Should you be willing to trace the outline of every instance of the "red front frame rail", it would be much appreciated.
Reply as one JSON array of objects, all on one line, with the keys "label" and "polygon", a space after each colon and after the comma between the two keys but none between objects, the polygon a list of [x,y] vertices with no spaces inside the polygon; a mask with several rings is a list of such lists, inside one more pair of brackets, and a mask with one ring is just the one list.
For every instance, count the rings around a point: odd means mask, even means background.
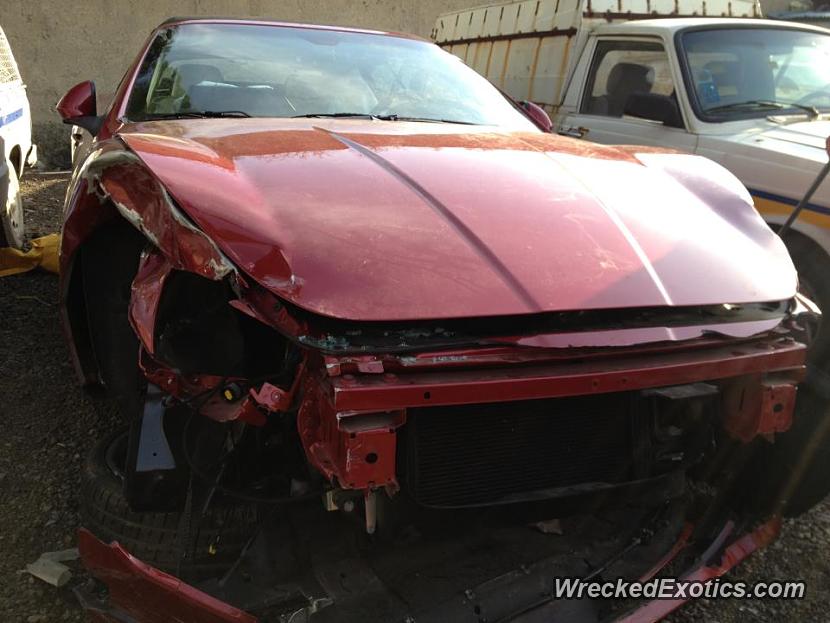
[{"label": "red front frame rail", "polygon": [[[796,385],[804,376],[805,346],[788,338],[773,338],[743,344],[633,356],[496,368],[460,369],[389,373],[343,374],[331,377],[321,373],[309,375],[298,416],[298,428],[309,460],[336,485],[348,489],[397,488],[395,465],[397,429],[405,423],[407,408],[516,401],[630,391],[708,381],[740,380],[741,388],[757,399],[748,402],[753,407],[724,413],[727,432],[745,442],[756,435],[782,432],[788,428],[791,420]],[[780,402],[774,417],[770,415],[774,403]]]}]

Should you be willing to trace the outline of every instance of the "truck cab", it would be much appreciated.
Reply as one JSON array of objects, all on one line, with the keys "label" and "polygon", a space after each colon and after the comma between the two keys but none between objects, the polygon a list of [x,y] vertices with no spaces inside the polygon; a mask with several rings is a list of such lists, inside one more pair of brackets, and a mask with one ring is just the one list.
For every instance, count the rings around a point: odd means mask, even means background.
[{"label": "truck cab", "polygon": [[[577,65],[557,117],[556,131],[605,144],[639,144],[673,148],[709,157],[732,171],[752,193],[756,206],[773,225],[784,221],[826,161],[825,140],[830,133],[830,31],[802,25],[762,20],[693,18],[647,20],[606,25],[594,30]],[[820,187],[805,218],[796,227],[830,249],[830,185]]]},{"label": "truck cab", "polygon": [[[644,9],[634,0],[600,6],[598,1],[549,3],[543,2],[511,2],[440,16],[433,35],[437,42],[495,82],[514,99],[538,103],[553,117],[553,132],[603,144],[627,144],[674,149],[708,157],[732,172],[749,191],[759,212],[774,229],[785,221],[827,161],[825,142],[830,133],[830,30],[802,24],[758,19],[760,7],[753,2],[706,3],[682,2],[661,8],[653,1]],[[802,289],[824,309],[830,307],[830,184],[821,185],[785,240],[797,267]],[[826,361],[830,353],[830,332],[826,328],[813,353]]]}]

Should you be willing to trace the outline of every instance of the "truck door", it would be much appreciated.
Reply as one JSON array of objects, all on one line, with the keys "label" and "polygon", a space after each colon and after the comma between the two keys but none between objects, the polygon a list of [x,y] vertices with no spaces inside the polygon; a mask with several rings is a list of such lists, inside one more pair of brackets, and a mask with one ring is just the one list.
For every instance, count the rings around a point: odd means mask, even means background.
[{"label": "truck door", "polygon": [[[559,134],[575,136],[603,144],[632,144],[668,147],[694,153],[698,138],[687,131],[682,110],[677,101],[678,78],[663,44],[658,38],[598,38],[593,48],[592,55],[576,113],[567,114],[558,127]],[[633,115],[659,116],[633,109],[637,99],[655,103],[664,109],[673,105],[677,107],[676,120],[669,123]]]}]

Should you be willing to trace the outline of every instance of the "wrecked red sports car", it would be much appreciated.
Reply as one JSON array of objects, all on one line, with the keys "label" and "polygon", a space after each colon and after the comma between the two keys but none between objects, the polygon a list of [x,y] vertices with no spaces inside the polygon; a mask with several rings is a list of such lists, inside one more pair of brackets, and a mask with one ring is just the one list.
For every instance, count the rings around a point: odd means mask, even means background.
[{"label": "wrecked red sports car", "polygon": [[539,111],[511,101],[455,58],[426,41],[402,35],[331,27],[219,19],[176,19],[159,26],[124,77],[110,106],[99,114],[92,82],[76,85],[57,105],[62,118],[95,136],[76,169],[67,195],[61,254],[63,319],[76,369],[87,384],[103,384],[116,400],[126,425],[100,444],[87,466],[80,547],[85,563],[100,583],[79,593],[91,615],[102,621],[281,621],[285,620],[514,621],[660,618],[683,600],[561,602],[550,591],[553,576],[649,578],[668,571],[703,580],[718,576],[776,535],[779,512],[803,509],[821,494],[807,477],[792,485],[793,461],[805,447],[794,421],[796,395],[818,310],[797,294],[797,276],[782,241],[761,221],[746,190],[726,170],[700,157],[636,147],[601,147],[539,130]]}]

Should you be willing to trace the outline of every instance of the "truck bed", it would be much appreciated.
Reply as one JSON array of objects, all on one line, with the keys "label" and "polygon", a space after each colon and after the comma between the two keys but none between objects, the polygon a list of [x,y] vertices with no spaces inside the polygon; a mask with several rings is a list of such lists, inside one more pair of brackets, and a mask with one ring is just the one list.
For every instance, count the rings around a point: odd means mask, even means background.
[{"label": "truck bed", "polygon": [[755,0],[523,0],[490,4],[443,14],[438,18],[432,36],[437,44],[455,55],[504,91],[541,105],[552,112],[559,106],[572,61],[580,55],[571,52],[581,49],[590,30],[600,24],[646,18],[705,16],[730,17],[761,17],[760,3]]}]

